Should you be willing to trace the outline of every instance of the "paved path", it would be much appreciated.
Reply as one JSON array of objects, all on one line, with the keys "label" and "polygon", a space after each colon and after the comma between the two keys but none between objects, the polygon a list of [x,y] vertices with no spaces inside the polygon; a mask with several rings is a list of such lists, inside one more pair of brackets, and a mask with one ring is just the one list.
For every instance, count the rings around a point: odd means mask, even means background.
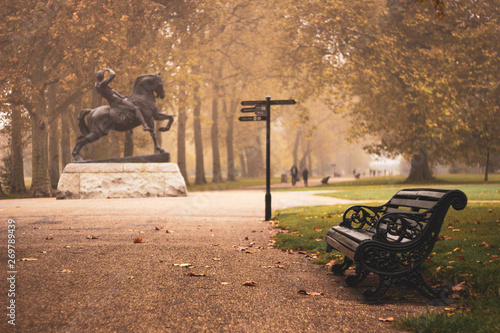
[{"label": "paved path", "polygon": [[[331,275],[325,267],[311,264],[304,255],[290,254],[268,246],[273,231],[264,219],[264,192],[260,190],[236,190],[228,191],[191,193],[185,198],[78,200],[34,199],[0,201],[2,270],[0,332],[221,332],[394,332],[389,323],[381,322],[379,318],[393,317],[397,319],[407,314],[426,312],[428,301],[417,295],[413,300],[396,301],[388,299],[381,305],[362,304],[361,291],[375,282],[369,279],[359,288],[344,288],[343,279]],[[16,221],[16,279],[15,283],[16,327],[7,324],[6,308],[8,284],[6,280],[7,247],[6,238],[8,217]],[[312,192],[272,192],[273,209],[302,205],[341,203],[336,198],[312,196]],[[322,296],[308,296],[297,293],[302,289],[311,292],[322,292]],[[258,286],[242,286],[248,280],[254,281]],[[142,238],[143,243],[133,243],[136,238]],[[239,251],[249,246],[248,251]]]}]

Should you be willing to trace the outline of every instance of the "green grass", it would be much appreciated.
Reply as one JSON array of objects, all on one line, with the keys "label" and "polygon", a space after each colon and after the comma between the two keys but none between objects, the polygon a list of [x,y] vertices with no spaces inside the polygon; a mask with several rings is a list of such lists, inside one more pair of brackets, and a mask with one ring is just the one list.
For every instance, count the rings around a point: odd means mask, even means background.
[{"label": "green grass", "polygon": [[[469,203],[463,211],[456,211],[450,208],[440,233],[442,239],[436,242],[432,255],[422,266],[422,271],[425,277],[432,285],[441,284],[452,286],[463,281],[467,281],[467,297],[463,296],[455,305],[452,311],[439,308],[420,316],[407,317],[395,324],[397,328],[418,332],[489,332],[500,331],[500,281],[498,277],[500,270],[499,251],[500,239],[500,202],[470,202],[474,200],[500,200],[498,184],[479,185],[473,177],[460,178],[459,186],[448,183],[453,177],[439,184],[427,184],[431,187],[460,188],[468,195]],[[344,211],[349,205],[335,205],[329,206],[297,207],[277,211],[274,218],[282,232],[274,237],[277,247],[288,249],[309,251],[318,255],[314,263],[325,264],[333,259],[340,260],[343,256],[338,252],[326,253],[325,234],[330,227],[339,223]],[[365,183],[360,186],[342,186],[342,192],[336,192],[334,196],[351,199],[387,201],[398,189],[411,186],[380,184],[378,180],[371,183]]]},{"label": "green grass", "polygon": [[[415,186],[402,185],[380,186],[366,185],[368,186],[344,187],[346,186],[340,187],[333,192],[329,193],[321,193],[317,195],[341,198],[348,198],[354,200],[379,200],[386,201],[390,199],[397,191],[401,189]],[[450,184],[441,185],[430,184],[424,187],[432,188],[461,189],[467,196],[469,201],[479,200],[481,201],[500,200],[500,184],[474,185],[475,184],[461,185],[448,185]]]},{"label": "green grass", "polygon": [[[436,176],[435,180],[429,183],[423,183],[415,184],[405,183],[407,176],[393,176],[371,177],[362,177],[358,180],[335,182],[331,182],[327,185],[317,186],[311,186],[306,190],[338,190],[349,189],[353,187],[358,187],[365,186],[384,189],[395,189],[413,187],[443,187],[461,185],[491,185],[500,186],[500,174],[490,174],[488,182],[484,182],[484,175],[480,174],[445,174]],[[281,191],[300,191],[305,189],[299,187],[297,188],[285,189]]]},{"label": "green grass", "polygon": [[[189,179],[189,186],[187,186],[188,191],[194,192],[195,191],[207,191],[220,190],[237,189],[256,186],[266,186],[266,178],[238,178],[237,181],[233,182],[212,183],[211,179],[207,177],[207,184],[199,185],[194,185],[194,177]],[[271,179],[271,184],[280,184],[280,178],[276,177]]]}]

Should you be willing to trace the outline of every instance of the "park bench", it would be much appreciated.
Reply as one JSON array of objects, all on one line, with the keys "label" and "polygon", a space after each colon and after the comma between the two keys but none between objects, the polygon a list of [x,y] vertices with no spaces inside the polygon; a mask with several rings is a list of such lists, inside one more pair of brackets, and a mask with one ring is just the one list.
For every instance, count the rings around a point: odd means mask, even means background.
[{"label": "park bench", "polygon": [[391,285],[404,285],[416,288],[422,295],[432,300],[443,299],[446,295],[445,289],[431,288],[424,280],[420,271],[420,265],[430,254],[436,241],[446,214],[451,205],[456,211],[465,208],[467,201],[466,195],[459,190],[425,189],[406,189],[398,191],[385,205],[374,207],[360,205],[350,207],[344,212],[342,221],[339,226],[334,226],[326,233],[327,253],[335,249],[344,254],[344,261],[331,267],[334,274],[343,274],[355,261],[356,265],[355,274],[346,276],[345,282],[349,286],[354,286],[363,281],[370,272],[379,275],[379,286],[373,290],[367,290],[362,294],[367,302],[375,302],[384,295]]}]

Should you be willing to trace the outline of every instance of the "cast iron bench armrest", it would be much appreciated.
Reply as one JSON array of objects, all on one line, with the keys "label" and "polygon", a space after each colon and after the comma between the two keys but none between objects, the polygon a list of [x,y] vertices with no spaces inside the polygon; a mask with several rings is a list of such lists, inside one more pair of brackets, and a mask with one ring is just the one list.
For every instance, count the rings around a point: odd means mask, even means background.
[{"label": "cast iron bench armrest", "polygon": [[407,242],[418,238],[422,233],[429,218],[429,212],[425,212],[417,213],[413,212],[403,213],[397,212],[399,213],[389,213],[385,214],[380,218],[375,226],[376,232],[373,238],[383,242],[394,243]]},{"label": "cast iron bench armrest", "polygon": [[376,206],[372,207],[372,206],[357,205],[350,207],[344,212],[342,220],[339,225],[355,229],[362,229],[366,225],[373,227],[375,226],[382,215],[385,211],[387,205]]}]

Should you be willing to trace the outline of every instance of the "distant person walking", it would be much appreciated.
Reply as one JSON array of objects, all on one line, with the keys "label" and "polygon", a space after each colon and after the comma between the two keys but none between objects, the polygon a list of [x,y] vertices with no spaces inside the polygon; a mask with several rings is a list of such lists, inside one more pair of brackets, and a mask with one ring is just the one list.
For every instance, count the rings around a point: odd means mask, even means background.
[{"label": "distant person walking", "polygon": [[304,182],[305,187],[309,186],[308,185],[307,180],[308,182],[308,172],[307,168],[305,168],[302,173],[302,175]]},{"label": "distant person walking", "polygon": [[295,185],[297,180],[298,170],[296,166],[294,165],[293,165],[290,171],[291,172],[292,184],[294,187]]}]

